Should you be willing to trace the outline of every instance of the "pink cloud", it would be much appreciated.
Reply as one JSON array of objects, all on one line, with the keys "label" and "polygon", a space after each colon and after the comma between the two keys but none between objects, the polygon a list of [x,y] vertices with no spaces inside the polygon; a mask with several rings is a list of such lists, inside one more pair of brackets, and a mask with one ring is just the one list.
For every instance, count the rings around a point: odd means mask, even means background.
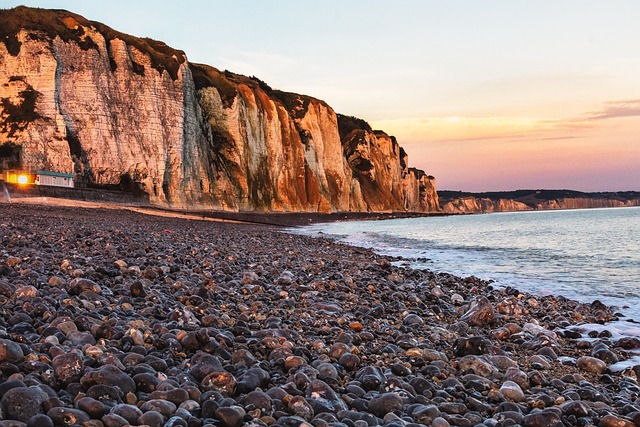
[{"label": "pink cloud", "polygon": [[589,120],[601,120],[615,118],[640,116],[640,98],[635,100],[617,101],[605,102],[603,110],[587,113]]}]

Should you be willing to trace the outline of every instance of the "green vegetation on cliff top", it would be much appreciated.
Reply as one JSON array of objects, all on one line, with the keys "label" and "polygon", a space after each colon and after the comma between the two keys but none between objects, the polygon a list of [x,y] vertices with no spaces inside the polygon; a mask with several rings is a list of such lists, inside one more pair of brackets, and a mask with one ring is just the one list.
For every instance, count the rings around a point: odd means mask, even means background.
[{"label": "green vegetation on cliff top", "polygon": [[101,23],[88,20],[81,16],[65,10],[55,10],[32,8],[21,6],[12,9],[0,9],[0,42],[4,43],[9,53],[16,57],[19,53],[22,45],[17,36],[22,29],[29,32],[31,38],[51,41],[58,37],[66,42],[72,41],[85,50],[99,48],[91,38],[86,36],[84,28],[94,28],[101,33],[107,42],[118,38],[143,53],[149,56],[152,68],[161,73],[166,70],[173,79],[177,79],[179,66],[186,61],[185,52],[168,47],[165,43],[147,38],[139,38],[119,32]]},{"label": "green vegetation on cliff top", "polygon": [[[166,70],[173,79],[177,79],[179,67],[187,60],[184,51],[174,49],[162,42],[147,38],[140,38],[119,32],[101,23],[89,20],[77,14],[64,10],[57,9],[53,10],[20,6],[12,9],[0,9],[0,42],[4,43],[10,55],[16,56],[20,53],[21,43],[17,36],[21,30],[26,30],[31,38],[51,42],[57,37],[66,42],[75,42],[82,50],[99,49],[98,45],[85,33],[85,28],[93,28],[101,34],[107,42],[118,38],[143,53],[149,56],[152,68],[161,73]],[[189,63],[197,90],[214,86],[219,92],[225,107],[230,109],[238,92],[237,85],[242,84],[261,90],[274,100],[282,104],[294,119],[300,119],[304,117],[312,100],[330,108],[324,101],[309,96],[272,89],[269,85],[255,76],[249,77],[228,71],[221,71],[209,65]],[[353,130],[373,131],[367,122],[355,117],[338,114],[338,123],[341,140],[345,140],[346,136]],[[144,67],[132,61],[133,71],[138,74],[144,74]],[[110,57],[112,70],[116,68],[115,62]],[[106,47],[110,52],[109,42]]]},{"label": "green vegetation on cliff top", "polygon": [[267,94],[271,99],[282,104],[293,119],[301,119],[305,116],[312,101],[322,104],[330,108],[324,101],[305,95],[277,90],[272,88],[265,82],[254,76],[249,77],[226,70],[222,71],[210,65],[193,63],[188,63],[192,73],[196,89],[198,90],[209,87],[213,87],[217,89],[221,97],[223,104],[226,108],[231,108],[234,100],[238,92],[237,86],[243,84],[255,90],[260,90]]},{"label": "green vegetation on cliff top", "polygon": [[230,79],[225,76],[225,72],[223,72],[214,67],[204,64],[188,63],[193,77],[196,90],[200,90],[209,87],[213,87],[219,91],[223,104],[227,108],[231,108],[234,100],[237,95],[237,90],[235,85],[231,83]]},{"label": "green vegetation on cliff top", "polygon": [[356,117],[339,114],[337,114],[337,118],[340,138],[344,146],[347,140],[347,137],[352,131],[357,130],[361,130],[369,132],[373,132],[371,126],[364,120]]}]

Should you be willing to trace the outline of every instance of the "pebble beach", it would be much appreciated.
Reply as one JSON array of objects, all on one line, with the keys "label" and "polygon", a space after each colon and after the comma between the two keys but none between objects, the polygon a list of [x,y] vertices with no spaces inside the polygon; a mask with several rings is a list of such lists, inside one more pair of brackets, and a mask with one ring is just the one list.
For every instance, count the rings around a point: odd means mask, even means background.
[{"label": "pebble beach", "polygon": [[603,324],[616,320],[616,313],[601,303],[584,304],[555,296],[534,296],[512,288],[494,289],[488,281],[402,267],[390,258],[328,240],[288,234],[279,226],[146,215],[126,210],[11,203],[0,204],[0,427],[72,426],[229,427],[303,427],[536,426],[640,426],[639,364],[613,370],[640,349],[640,339],[614,336]]}]

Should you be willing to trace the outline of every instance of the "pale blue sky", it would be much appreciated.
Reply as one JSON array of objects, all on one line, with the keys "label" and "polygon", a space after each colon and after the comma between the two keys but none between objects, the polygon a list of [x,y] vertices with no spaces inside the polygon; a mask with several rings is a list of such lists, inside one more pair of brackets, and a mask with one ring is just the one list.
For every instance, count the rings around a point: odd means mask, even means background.
[{"label": "pale blue sky", "polygon": [[[640,189],[640,0],[523,0],[421,0],[225,1],[86,1],[76,0],[24,1],[0,0],[1,7],[20,5],[67,9],[130,34],[158,39],[187,52],[188,59],[260,78],[275,88],[307,94],[327,101],[338,112],[358,116],[396,136],[410,154],[410,162],[437,176],[440,188],[471,190],[496,190],[522,188],[573,188],[581,190],[609,190]],[[595,121],[592,117],[606,110],[615,112],[612,117]]]}]

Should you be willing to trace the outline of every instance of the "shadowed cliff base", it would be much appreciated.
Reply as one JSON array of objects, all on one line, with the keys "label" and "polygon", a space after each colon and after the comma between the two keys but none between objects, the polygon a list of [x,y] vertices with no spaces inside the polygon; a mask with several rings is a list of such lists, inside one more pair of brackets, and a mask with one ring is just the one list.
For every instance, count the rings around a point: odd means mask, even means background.
[{"label": "shadowed cliff base", "polygon": [[51,187],[35,186],[25,187],[0,181],[0,193],[6,187],[6,194],[4,198],[0,197],[0,202],[35,205],[43,207],[68,206],[73,206],[81,208],[98,208],[133,211],[149,215],[164,216],[195,220],[226,221],[287,227],[295,227],[327,222],[346,221],[381,220],[392,219],[447,215],[440,213],[408,212],[340,212],[328,213],[306,212],[244,212],[174,209],[165,208],[150,205],[147,197],[114,190],[110,191],[94,189],[71,189]]},{"label": "shadowed cliff base", "polygon": [[355,221],[384,220],[406,218],[412,218],[432,216],[442,216],[448,214],[438,213],[406,212],[346,212],[324,213],[302,213],[298,212],[286,213],[231,212],[216,211],[218,212],[193,212],[208,217],[246,222],[251,223],[291,227],[303,226],[320,223],[347,221]]},{"label": "shadowed cliff base", "polygon": [[78,188],[68,188],[51,186],[31,185],[26,186],[10,183],[6,183],[0,179],[0,191],[4,185],[11,200],[18,200],[24,198],[49,198],[72,201],[82,201],[111,203],[124,205],[149,206],[149,196],[146,194],[120,190],[116,189]]}]

